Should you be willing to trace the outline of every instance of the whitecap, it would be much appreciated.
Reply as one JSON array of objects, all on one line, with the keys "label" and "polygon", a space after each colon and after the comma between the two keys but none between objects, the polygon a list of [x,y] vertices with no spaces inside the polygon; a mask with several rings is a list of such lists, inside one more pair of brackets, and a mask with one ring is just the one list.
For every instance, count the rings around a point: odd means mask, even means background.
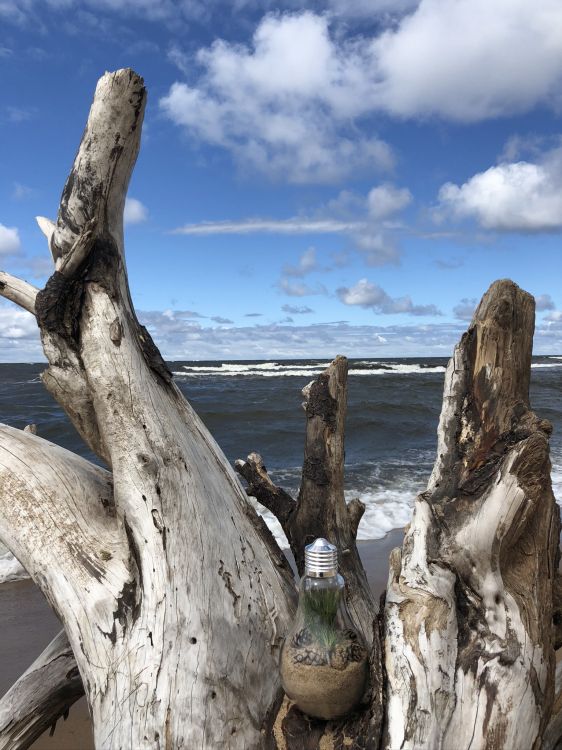
[{"label": "whitecap", "polygon": [[10,582],[28,579],[30,576],[16,558],[8,551],[2,552],[6,549],[0,544],[0,584]]}]

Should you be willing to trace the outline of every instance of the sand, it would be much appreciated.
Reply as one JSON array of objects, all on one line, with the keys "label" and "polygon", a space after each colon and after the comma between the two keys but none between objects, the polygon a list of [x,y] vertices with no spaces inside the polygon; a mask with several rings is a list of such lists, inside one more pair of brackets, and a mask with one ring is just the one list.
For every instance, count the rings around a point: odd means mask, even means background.
[{"label": "sand", "polygon": [[[0,630],[2,637],[0,644],[0,696],[4,693],[25,670],[59,630],[60,624],[40,592],[30,581],[0,585]],[[46,733],[34,743],[33,750],[94,750],[86,702],[82,699],[70,709],[69,717],[66,722],[59,720],[53,738]],[[388,556],[392,548],[401,545],[403,530],[393,530],[384,539],[359,543],[359,551],[364,564],[369,582],[377,598],[386,586],[388,571]]]},{"label": "sand", "polygon": [[296,663],[295,658],[299,650],[289,646],[284,649],[281,661],[283,682],[287,696],[292,699],[303,712],[311,716],[323,719],[336,719],[346,716],[359,702],[365,690],[368,665],[366,651],[364,658],[357,662],[348,662],[343,670],[329,666],[310,666]]}]

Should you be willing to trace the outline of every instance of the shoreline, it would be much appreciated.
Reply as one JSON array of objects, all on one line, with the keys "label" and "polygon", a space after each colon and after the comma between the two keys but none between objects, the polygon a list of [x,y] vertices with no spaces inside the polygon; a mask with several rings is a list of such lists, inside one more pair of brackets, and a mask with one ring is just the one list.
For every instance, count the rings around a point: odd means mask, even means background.
[{"label": "shoreline", "polygon": [[[60,623],[37,587],[29,580],[3,583],[0,587],[0,625],[3,638],[0,650],[0,661],[2,668],[0,675],[0,695],[4,694],[48,644],[61,628]],[[33,750],[94,750],[91,727],[86,700],[82,699],[72,706],[67,721],[59,719],[52,737],[46,731],[32,746]],[[395,529],[388,532],[383,538],[375,540],[361,540],[357,544],[370,586],[377,601],[386,586],[388,574],[388,558],[391,550],[402,543],[403,529]]]}]

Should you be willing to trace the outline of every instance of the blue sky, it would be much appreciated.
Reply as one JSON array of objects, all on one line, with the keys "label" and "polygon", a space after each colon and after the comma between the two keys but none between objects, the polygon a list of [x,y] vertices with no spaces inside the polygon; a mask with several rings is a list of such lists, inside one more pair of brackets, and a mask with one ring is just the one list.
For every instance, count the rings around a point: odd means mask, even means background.
[{"label": "blue sky", "polygon": [[[176,359],[365,356],[448,356],[483,292],[495,278],[511,278],[538,298],[535,353],[556,354],[562,352],[562,136],[562,7],[557,0],[337,0],[305,3],[241,0],[0,0],[0,266],[41,287],[51,271],[47,245],[34,220],[36,214],[55,218],[60,193],[80,139],[97,79],[106,71],[130,66],[143,76],[149,93],[142,147],[128,195],[126,241],[130,285],[136,308],[166,357]],[[0,361],[28,361],[42,358],[37,329],[30,315],[0,302]]]}]

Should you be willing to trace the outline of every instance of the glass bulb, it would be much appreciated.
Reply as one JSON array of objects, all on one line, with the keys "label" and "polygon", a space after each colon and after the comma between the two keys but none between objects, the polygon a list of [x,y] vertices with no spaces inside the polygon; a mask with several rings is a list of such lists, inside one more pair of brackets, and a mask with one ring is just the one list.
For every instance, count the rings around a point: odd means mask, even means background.
[{"label": "glass bulb", "polygon": [[324,539],[319,539],[305,548],[305,573],[300,582],[299,601],[294,623],[286,638],[281,651],[280,662],[281,681],[287,695],[305,714],[326,720],[341,718],[353,710],[363,697],[368,673],[368,654],[364,638],[353,622],[345,604],[345,583],[343,577],[337,573],[337,548]]}]

